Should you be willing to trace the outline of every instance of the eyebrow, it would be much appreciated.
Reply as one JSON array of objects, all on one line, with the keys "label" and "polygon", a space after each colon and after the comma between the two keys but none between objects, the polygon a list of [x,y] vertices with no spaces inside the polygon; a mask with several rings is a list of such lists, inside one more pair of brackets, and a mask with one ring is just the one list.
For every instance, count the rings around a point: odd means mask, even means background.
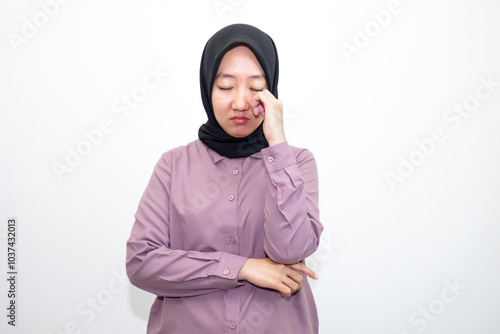
[{"label": "eyebrow", "polygon": [[[224,73],[223,72],[216,75],[215,79],[222,78],[230,78],[234,79],[236,77],[230,74]],[[263,74],[257,74],[259,75],[254,75],[250,76],[250,79],[265,79],[265,75]]]}]

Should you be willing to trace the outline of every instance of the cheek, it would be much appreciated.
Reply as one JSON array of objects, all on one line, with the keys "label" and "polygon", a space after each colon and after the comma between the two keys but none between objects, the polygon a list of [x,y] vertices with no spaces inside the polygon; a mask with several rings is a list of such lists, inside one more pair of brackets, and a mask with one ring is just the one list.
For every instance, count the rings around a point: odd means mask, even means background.
[{"label": "cheek", "polygon": [[222,107],[227,104],[228,100],[229,100],[227,94],[222,94],[218,92],[214,91],[212,94],[212,104],[215,108],[215,106]]},{"label": "cheek", "polygon": [[227,107],[227,103],[224,99],[224,98],[217,94],[212,94],[212,106],[216,120],[220,123],[221,120],[226,113]]}]

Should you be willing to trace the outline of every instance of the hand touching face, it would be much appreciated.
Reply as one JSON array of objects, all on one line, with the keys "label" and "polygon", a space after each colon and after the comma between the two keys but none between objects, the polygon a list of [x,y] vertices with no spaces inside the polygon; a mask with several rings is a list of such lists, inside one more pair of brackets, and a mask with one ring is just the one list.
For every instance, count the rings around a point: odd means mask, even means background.
[{"label": "hand touching face", "polygon": [[212,103],[216,119],[223,129],[231,136],[240,138],[250,135],[264,121],[264,134],[270,146],[286,141],[283,126],[283,107],[281,101],[275,98],[267,88],[267,82],[263,70],[253,52],[247,46],[237,46],[226,53],[222,60],[217,73],[212,92]]}]

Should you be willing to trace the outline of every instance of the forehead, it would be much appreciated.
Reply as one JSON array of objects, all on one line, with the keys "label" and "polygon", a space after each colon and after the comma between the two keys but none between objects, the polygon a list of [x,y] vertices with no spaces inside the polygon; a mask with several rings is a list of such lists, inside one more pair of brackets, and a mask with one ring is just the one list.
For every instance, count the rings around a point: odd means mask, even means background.
[{"label": "forehead", "polygon": [[261,77],[265,78],[263,69],[252,51],[247,46],[241,45],[233,48],[226,52],[219,66],[217,73],[216,78],[220,77],[225,78],[238,75],[239,74],[245,74],[257,78]]}]

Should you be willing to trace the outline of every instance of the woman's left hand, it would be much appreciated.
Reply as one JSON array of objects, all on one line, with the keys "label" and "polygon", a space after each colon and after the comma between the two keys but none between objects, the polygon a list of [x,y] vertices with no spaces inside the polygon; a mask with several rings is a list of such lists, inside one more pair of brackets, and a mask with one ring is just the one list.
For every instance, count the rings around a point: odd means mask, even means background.
[{"label": "woman's left hand", "polygon": [[283,123],[283,105],[281,101],[275,98],[269,90],[265,89],[260,91],[253,97],[252,110],[255,116],[259,116],[259,114],[264,118],[263,127],[264,134],[270,146],[272,146],[280,143],[286,141]]}]

